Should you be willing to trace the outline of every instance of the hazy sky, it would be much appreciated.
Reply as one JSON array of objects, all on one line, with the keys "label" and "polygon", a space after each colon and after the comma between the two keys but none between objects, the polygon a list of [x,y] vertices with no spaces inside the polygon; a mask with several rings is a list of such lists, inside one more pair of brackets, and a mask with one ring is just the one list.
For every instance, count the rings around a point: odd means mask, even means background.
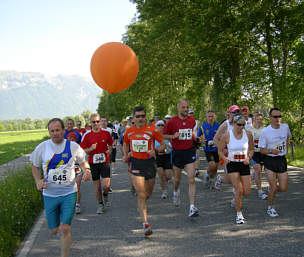
[{"label": "hazy sky", "polygon": [[66,74],[77,74],[85,76],[90,76],[90,60],[95,50],[101,45],[107,42],[116,41],[121,41],[122,36],[126,31],[126,27],[134,17],[136,12],[136,6],[127,0],[0,0],[0,70],[8,70],[41,72],[49,75]]}]

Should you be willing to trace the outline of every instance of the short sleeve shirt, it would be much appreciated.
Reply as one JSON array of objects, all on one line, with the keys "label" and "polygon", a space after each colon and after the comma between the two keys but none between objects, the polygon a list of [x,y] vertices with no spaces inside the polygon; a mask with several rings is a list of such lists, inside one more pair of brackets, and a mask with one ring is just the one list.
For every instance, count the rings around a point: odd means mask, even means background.
[{"label": "short sleeve shirt", "polygon": [[163,142],[163,138],[161,134],[156,130],[154,126],[146,125],[142,128],[137,128],[136,126],[132,126],[132,127],[127,129],[125,132],[123,142],[130,145],[131,152],[131,156],[137,159],[147,159],[151,158],[151,157],[148,152],[148,151],[155,150],[155,141],[156,139],[159,143]]},{"label": "short sleeve shirt", "polygon": [[[107,152],[109,146],[112,146],[113,142],[113,140],[109,132],[105,130],[101,130],[97,132],[95,132],[91,130],[85,134],[81,143],[80,146],[84,149],[90,148],[93,144],[97,143],[96,149],[90,152],[88,158],[88,162],[91,163],[96,163],[94,158],[104,156],[104,162],[107,162],[106,163],[110,161],[109,156],[106,154],[106,150]],[[100,155],[100,154],[104,154],[105,155]]]},{"label": "short sleeve shirt", "polygon": [[193,147],[193,130],[196,124],[196,122],[194,118],[189,116],[185,119],[181,119],[177,116],[175,116],[169,120],[164,127],[163,132],[163,134],[172,135],[173,135],[177,132],[179,132],[179,137],[174,139],[172,139],[172,147],[177,150],[185,150],[189,149]]},{"label": "short sleeve shirt", "polygon": [[[274,149],[278,149],[279,151],[279,156],[283,156],[286,155],[287,151],[287,139],[292,137],[291,136],[290,130],[288,124],[281,123],[279,129],[275,129],[270,125],[263,129],[260,136],[258,146],[260,148]],[[268,154],[266,155],[272,156],[276,156],[278,155]]]},{"label": "short sleeve shirt", "polygon": [[219,123],[215,122],[214,122],[212,126],[210,123],[206,122],[200,126],[198,130],[197,135],[199,137],[204,133],[205,142],[204,151],[213,152],[217,151],[217,148],[214,146],[213,139],[220,125]]}]

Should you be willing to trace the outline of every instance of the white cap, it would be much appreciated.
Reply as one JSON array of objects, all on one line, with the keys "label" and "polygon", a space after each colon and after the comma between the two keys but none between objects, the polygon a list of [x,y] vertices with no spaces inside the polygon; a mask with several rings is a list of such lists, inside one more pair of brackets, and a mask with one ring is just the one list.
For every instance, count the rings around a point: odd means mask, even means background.
[{"label": "white cap", "polygon": [[162,120],[158,120],[155,125],[156,126],[161,125],[165,125],[165,122]]},{"label": "white cap", "polygon": [[165,118],[166,119],[170,119],[171,117],[169,114],[165,115],[164,119]]}]

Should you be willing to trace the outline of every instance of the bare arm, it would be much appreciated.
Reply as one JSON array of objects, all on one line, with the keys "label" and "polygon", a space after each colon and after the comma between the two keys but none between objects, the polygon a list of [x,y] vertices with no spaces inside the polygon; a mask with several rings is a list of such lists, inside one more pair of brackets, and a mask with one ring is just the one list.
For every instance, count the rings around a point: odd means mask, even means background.
[{"label": "bare arm", "polygon": [[226,157],[224,152],[225,150],[226,145],[229,143],[229,135],[227,131],[226,133],[221,136],[220,143],[219,141],[217,148],[218,146],[218,153],[219,157],[225,161],[226,163],[229,162],[228,158]]},{"label": "bare arm", "polygon": [[123,161],[126,162],[127,162],[129,157],[128,158],[129,148],[129,144],[124,142],[123,143]]},{"label": "bare arm", "polygon": [[227,130],[227,123],[225,122],[221,124],[215,135],[213,139],[215,145],[218,146],[222,137],[225,133]]},{"label": "bare arm", "polygon": [[250,131],[246,131],[247,134],[249,147],[248,148],[248,157],[244,162],[244,164],[248,165],[254,153],[254,148],[253,137]]},{"label": "bare arm", "polygon": [[89,181],[91,178],[91,172],[90,167],[87,161],[82,162],[84,163],[79,164],[81,168],[84,172],[83,179],[85,181]]},{"label": "bare arm", "polygon": [[96,149],[97,145],[97,143],[93,144],[92,143],[91,147],[84,149],[85,153],[88,154],[92,151]]}]

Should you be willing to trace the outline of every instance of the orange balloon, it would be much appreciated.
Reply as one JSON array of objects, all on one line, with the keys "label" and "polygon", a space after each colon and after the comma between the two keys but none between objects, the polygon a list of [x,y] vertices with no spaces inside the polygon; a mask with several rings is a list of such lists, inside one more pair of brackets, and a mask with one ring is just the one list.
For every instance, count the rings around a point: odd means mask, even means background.
[{"label": "orange balloon", "polygon": [[96,84],[103,89],[112,94],[119,92],[129,87],[135,80],[137,76],[139,70],[139,66],[137,57],[133,50],[128,46],[119,42],[110,42],[100,46],[95,52],[92,57],[90,66],[91,74]]}]

